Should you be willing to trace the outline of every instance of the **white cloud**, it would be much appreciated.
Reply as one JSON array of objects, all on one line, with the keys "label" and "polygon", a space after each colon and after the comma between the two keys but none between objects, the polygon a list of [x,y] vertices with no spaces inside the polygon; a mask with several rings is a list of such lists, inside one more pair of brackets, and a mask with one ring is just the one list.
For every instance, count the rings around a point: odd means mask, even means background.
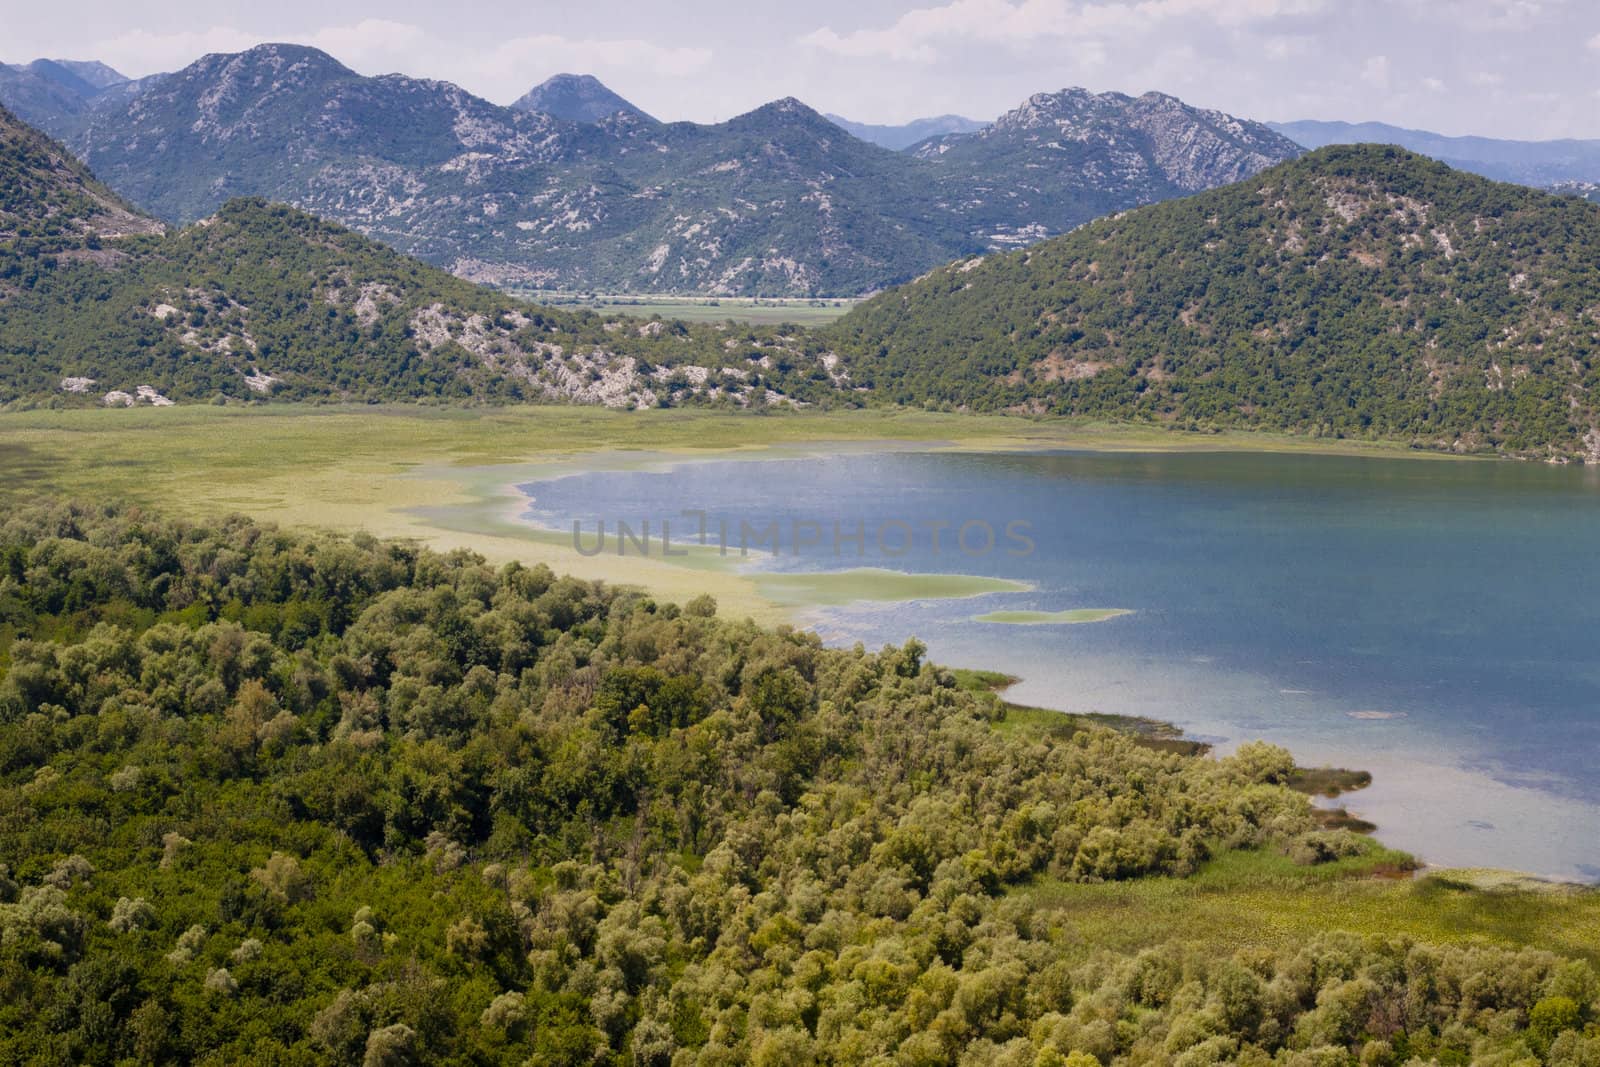
[{"label": "white cloud", "polygon": [[1021,45],[1047,38],[1081,38],[1113,34],[1145,34],[1177,19],[1191,19],[1232,27],[1321,11],[1328,0],[1054,0],[953,0],[945,5],[913,9],[882,29],[861,29],[842,34],[827,25],[801,37],[801,43],[846,57],[928,62],[939,56],[939,46],[977,41],[994,44]]},{"label": "white cloud", "polygon": [[85,51],[132,75],[179,69],[208,53],[242,51],[268,40],[320,48],[362,74],[398,73],[453,81],[472,91],[502,102],[509,101],[552,74],[562,72],[683,77],[704,69],[712,60],[712,51],[699,47],[671,47],[640,39],[569,38],[555,35],[532,35],[507,39],[486,50],[444,40],[415,25],[384,19],[368,19],[349,25],[329,26],[306,32],[266,36],[230,27],[159,34],[138,30],[100,41]]},{"label": "white cloud", "polygon": [[383,19],[367,19],[350,26],[326,27],[306,35],[294,37],[292,43],[305,44],[327,52],[347,65],[365,73],[390,72],[427,47],[428,35],[416,26]]},{"label": "white cloud", "polygon": [[1368,58],[1363,66],[1360,77],[1363,82],[1380,90],[1388,90],[1390,83],[1390,62],[1387,56],[1380,55]]},{"label": "white cloud", "polygon": [[487,62],[502,69],[528,69],[552,72],[556,69],[575,72],[641,70],[658,76],[683,77],[700,71],[711,62],[712,52],[706,48],[668,47],[638,39],[589,39],[575,40],[553,35],[536,35],[510,39],[497,46]]},{"label": "white cloud", "polygon": [[1426,77],[1422,79],[1422,86],[1430,93],[1444,93],[1447,89],[1447,85],[1443,80],[1433,77]]},{"label": "white cloud", "polygon": [[1587,44],[1588,48],[1595,51],[1600,51],[1600,34],[1598,34],[1590,39]]},{"label": "white cloud", "polygon": [[162,71],[169,71],[188,64],[206,54],[218,52],[236,52],[260,43],[261,37],[241,30],[225,27],[213,27],[209,29],[158,34],[143,30],[133,30],[97,42],[86,49],[84,54],[94,56],[125,73],[137,76]]}]

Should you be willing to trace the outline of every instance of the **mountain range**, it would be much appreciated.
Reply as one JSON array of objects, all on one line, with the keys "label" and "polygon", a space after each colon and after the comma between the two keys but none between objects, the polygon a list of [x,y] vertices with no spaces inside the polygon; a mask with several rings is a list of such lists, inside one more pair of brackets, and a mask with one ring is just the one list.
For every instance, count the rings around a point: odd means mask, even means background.
[{"label": "mountain range", "polygon": [[699,403],[746,406],[817,397],[842,387],[832,359],[792,328],[742,329],[622,320],[535,307],[429,267],[342,227],[257,199],[234,199],[213,216],[176,232],[126,206],[59,145],[0,108],[0,403],[157,404],[227,400],[554,400],[628,407]]},{"label": "mountain range", "polygon": [[83,61],[40,59],[25,65],[11,66],[0,63],[0,102],[27,123],[63,138],[80,128],[92,108],[132,96],[153,84],[161,75],[140,79],[130,79],[99,61]]},{"label": "mountain range", "polygon": [[1446,163],[1453,167],[1495,179],[1542,188],[1552,188],[1571,183],[1594,183],[1600,180],[1600,141],[1567,139],[1547,141],[1503,140],[1472,136],[1449,136],[1373,122],[1357,123],[1306,120],[1286,123],[1269,123],[1272,128],[1309,150],[1335,144],[1395,144]]},{"label": "mountain range", "polygon": [[469,283],[297,209],[246,197],[175,233],[126,206],[58,145],[0,110],[0,403],[155,403],[255,399],[564,401],[634,407],[670,404],[874,403],[1144,420],[1195,428],[1251,427],[1322,436],[1399,440],[1421,447],[1600,462],[1600,206],[1469,175],[1394,146],[1327,147],[1229,186],[1111,216],[1022,250],[967,257],[874,298],[823,330],[696,325],[543,309]]},{"label": "mountain range", "polygon": [[[233,196],[258,196],[299,206],[471,279],[526,288],[747,295],[853,295],[910,279],[952,258],[1066,232],[1098,215],[1223,182],[1299,153],[1298,147],[1263,126],[1195,109],[1166,97],[1130,98],[1072,90],[1039,96],[979,133],[946,135],[929,152],[897,153],[860,140],[796,100],[780,100],[721,124],[657,123],[636,109],[615,111],[595,122],[494,105],[447,83],[391,75],[364,78],[317,49],[267,44],[240,54],[209,56],[132,94],[103,95],[70,115],[41,121],[117,192],[171,223],[203,219]],[[588,115],[581,100],[598,98],[592,85],[577,93],[549,93],[568,114]]]}]

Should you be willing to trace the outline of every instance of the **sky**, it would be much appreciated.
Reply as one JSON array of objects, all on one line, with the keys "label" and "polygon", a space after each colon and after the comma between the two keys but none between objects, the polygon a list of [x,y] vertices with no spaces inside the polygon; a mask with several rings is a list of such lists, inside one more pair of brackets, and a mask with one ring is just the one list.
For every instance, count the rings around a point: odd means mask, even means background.
[{"label": "sky", "polygon": [[176,69],[209,52],[233,52],[264,41],[292,41],[321,47],[362,74],[398,73],[447,80],[503,105],[555,72],[591,73],[658,118],[720,121],[785,95],[858,121],[895,123],[948,112],[989,120],[1036,93],[1074,86],[1134,93],[1156,90],[1258,121],[1312,118],[1386,122],[1445,133],[1538,139],[1600,136],[1600,4],[1593,0],[829,0],[776,4],[714,0],[585,0],[581,3],[505,0],[473,2],[260,0],[0,0],[0,60],[16,63],[40,57],[102,60],[131,76]]}]

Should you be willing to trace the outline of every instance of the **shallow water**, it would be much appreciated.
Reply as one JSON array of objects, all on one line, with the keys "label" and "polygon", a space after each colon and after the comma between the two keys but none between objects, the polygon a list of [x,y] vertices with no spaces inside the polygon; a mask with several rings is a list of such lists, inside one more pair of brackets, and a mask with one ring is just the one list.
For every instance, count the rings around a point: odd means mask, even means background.
[{"label": "shallow water", "polygon": [[[1595,561],[1600,522],[1600,480],[1593,471],[1514,464],[1263,454],[999,454],[888,452],[817,458],[689,462],[664,470],[585,473],[528,486],[531,520],[566,530],[580,520],[591,544],[598,519],[672,524],[674,542],[691,541],[700,521],[681,512],[703,509],[713,544],[724,521],[736,557],[741,519],[754,532],[777,522],[779,552],[753,558],[753,567],[824,571],[869,565],[925,573],[957,572],[1028,581],[1031,592],[815,610],[809,620],[833,643],[897,644],[916,634],[941,662],[1003,670],[1023,677],[1010,698],[1056,708],[1155,716],[1224,746],[1259,737],[1287,745],[1307,763],[1330,762],[1374,770],[1376,785],[1348,798],[1349,807],[1381,824],[1380,838],[1438,864],[1510,867],[1552,876],[1600,879],[1600,571]],[[973,621],[991,612],[1066,612],[1076,609],[1128,609],[1132,614],[1078,624],[1015,625]],[[795,553],[796,536],[821,541]],[[956,544],[965,523],[968,550]]]}]

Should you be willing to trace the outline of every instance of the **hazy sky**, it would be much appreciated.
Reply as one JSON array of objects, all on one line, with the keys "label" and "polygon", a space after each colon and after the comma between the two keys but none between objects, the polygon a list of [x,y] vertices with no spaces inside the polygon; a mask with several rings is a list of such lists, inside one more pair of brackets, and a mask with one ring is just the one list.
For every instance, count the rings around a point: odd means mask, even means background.
[{"label": "hazy sky", "polygon": [[784,95],[863,121],[896,122],[946,111],[989,119],[1036,92],[1074,85],[1136,93],[1156,89],[1256,119],[1327,118],[1385,121],[1446,132],[1529,137],[1600,137],[1600,3],[1595,0],[828,0],[767,5],[730,0],[594,0],[557,4],[516,0],[472,2],[261,0],[0,0],[0,59],[99,58],[132,76],[177,68],[210,51],[236,51],[265,40],[297,41],[321,46],[363,74],[395,72],[450,80],[503,104],[554,72],[592,72],[658,118],[720,120]]}]

